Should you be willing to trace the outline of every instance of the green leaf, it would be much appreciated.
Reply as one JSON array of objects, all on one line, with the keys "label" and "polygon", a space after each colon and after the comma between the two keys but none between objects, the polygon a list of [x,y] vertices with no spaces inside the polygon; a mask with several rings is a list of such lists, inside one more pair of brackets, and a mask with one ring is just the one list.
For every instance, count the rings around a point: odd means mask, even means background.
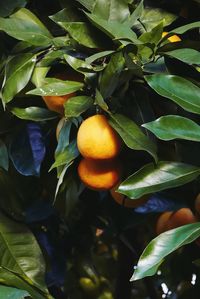
[{"label": "green leaf", "polygon": [[200,64],[200,52],[196,50],[188,48],[183,48],[185,49],[177,49],[170,51],[164,53],[164,55],[166,55],[177,59],[181,61],[190,65],[195,64]]},{"label": "green leaf", "polygon": [[9,161],[7,148],[3,141],[1,139],[0,141],[0,167],[6,170],[7,171],[8,171],[9,165]]},{"label": "green leaf", "polygon": [[25,8],[22,8],[10,16],[10,18],[20,19],[22,20],[26,20],[33,23],[34,24],[42,31],[45,36],[51,39],[52,37],[51,33],[48,30],[44,25],[37,17],[36,15],[35,15],[29,10]]},{"label": "green leaf", "polygon": [[46,46],[51,44],[51,37],[45,33],[43,29],[34,22],[25,19],[25,20],[18,18],[11,18],[5,19],[0,17],[0,30],[4,31],[4,32],[13,37],[16,39],[29,42],[31,45],[42,46]]},{"label": "green leaf", "polygon": [[5,0],[7,1],[3,1],[0,6],[0,16],[2,17],[6,17],[12,13],[16,8],[23,7],[26,5],[27,1],[25,0],[14,0],[16,1],[10,0]]},{"label": "green leaf", "polygon": [[44,281],[45,265],[41,251],[37,242],[36,241],[34,236],[29,230],[26,226],[16,222],[8,218],[1,213],[0,216],[0,241],[1,245],[0,250],[0,265],[7,270],[16,274],[22,277],[24,281],[40,290],[45,294],[48,294],[48,292]]},{"label": "green leaf", "polygon": [[0,285],[0,296],[3,296],[1,297],[0,298],[5,299],[24,299],[24,298],[29,296],[29,295],[26,291],[22,290],[21,290],[14,288],[9,287]]},{"label": "green leaf", "polygon": [[150,242],[143,252],[138,262],[137,267],[131,279],[133,281],[144,278],[145,277],[154,275],[157,271],[159,267],[164,260],[166,256],[183,246],[192,242],[200,236],[200,222],[191,224],[185,225],[181,227],[173,229],[161,234]]},{"label": "green leaf", "polygon": [[51,165],[50,171],[55,168],[63,165],[67,165],[71,163],[77,156],[78,158],[79,152],[77,146],[76,140],[71,141],[73,142],[68,143],[70,144],[65,148],[65,150],[56,155],[56,159],[52,166]]},{"label": "green leaf", "polygon": [[193,121],[187,118],[179,116],[173,115],[166,115],[168,116],[163,116],[154,121],[147,123],[143,124],[142,126],[146,128],[158,137],[159,139],[169,141],[167,140],[179,139],[183,139],[187,140],[200,142],[200,126]]},{"label": "green leaf", "polygon": [[43,299],[53,299],[51,295],[47,293],[43,293],[34,286],[31,285],[27,282],[19,275],[2,267],[0,267],[0,281],[5,285],[9,286],[13,286],[17,288],[22,290],[26,290],[30,295],[32,298]]},{"label": "green leaf", "polygon": [[94,7],[95,1],[93,0],[77,0],[78,2],[82,4],[85,8],[91,12],[93,9],[93,5]]},{"label": "green leaf", "polygon": [[50,67],[35,67],[34,71],[33,72],[31,80],[33,84],[37,87],[41,86],[45,82],[45,78],[47,74],[50,69]]},{"label": "green leaf", "polygon": [[133,12],[126,22],[127,23],[128,23],[130,27],[132,27],[137,23],[138,19],[140,19],[141,16],[143,12],[144,8],[144,2],[145,1],[141,0],[139,4],[138,4]]},{"label": "green leaf", "polygon": [[117,21],[109,21],[99,18],[99,17],[92,14],[86,13],[86,15],[91,22],[99,29],[109,36],[110,38],[115,39],[121,39],[123,38],[128,40],[134,43],[139,44],[141,44],[140,43],[137,38],[137,36],[131,29],[127,24],[124,24]]},{"label": "green leaf", "polygon": [[147,152],[157,161],[156,148],[155,144],[146,136],[134,122],[125,116],[120,114],[113,114],[115,115],[110,115],[109,123],[110,123],[112,127],[116,130],[123,140],[128,147],[135,150],[143,150]]},{"label": "green leaf", "polygon": [[200,27],[200,20],[199,22],[195,22],[179,27],[174,29],[169,32],[170,33],[184,34],[186,32],[193,29],[198,28]]},{"label": "green leaf", "polygon": [[145,78],[147,82],[150,86],[153,89],[160,95],[170,99],[187,111],[195,113],[200,114],[200,88],[189,81],[181,77],[173,75],[157,74],[153,74],[155,75],[150,75],[145,77]]},{"label": "green leaf", "polygon": [[80,59],[78,59],[70,55],[65,54],[64,57],[66,61],[72,68],[78,72],[83,73],[84,75],[85,71],[87,73],[94,73],[94,71],[91,65],[88,64],[84,61]]},{"label": "green leaf", "polygon": [[69,99],[65,103],[64,105],[65,109],[65,117],[77,117],[81,115],[84,112],[91,107],[94,101],[91,97],[87,96],[76,96],[78,97],[73,97]]},{"label": "green leaf", "polygon": [[124,67],[125,61],[125,60],[121,51],[112,55],[110,60],[104,71],[103,71],[99,81],[101,81],[99,83],[100,91],[103,97],[106,98],[112,95],[112,94],[118,86],[119,82],[120,75]]},{"label": "green leaf", "polygon": [[200,168],[195,166],[176,162],[160,161],[156,166],[152,163],[146,165],[142,168],[129,177],[119,186],[118,191],[123,194],[124,194],[130,198],[135,199],[139,198],[144,195],[180,186],[194,180],[199,176],[200,172]]},{"label": "green leaf", "polygon": [[129,17],[130,13],[128,5],[128,2],[123,0],[96,0],[92,12],[95,15],[105,20],[123,22]]},{"label": "green leaf", "polygon": [[105,111],[108,111],[109,109],[108,105],[107,104],[104,100],[102,95],[101,94],[98,90],[99,89],[96,89],[95,104],[96,104],[100,107]]},{"label": "green leaf", "polygon": [[58,116],[57,113],[55,113],[47,109],[43,108],[35,107],[19,108],[15,107],[16,108],[12,108],[11,111],[14,115],[21,119],[27,120],[38,121],[45,121],[49,120],[54,119]]},{"label": "green leaf", "polygon": [[103,51],[98,53],[97,53],[85,59],[85,62],[88,64],[90,64],[94,62],[94,61],[99,59],[105,57],[109,56],[115,52],[113,51]]},{"label": "green leaf", "polygon": [[45,84],[39,87],[28,92],[26,93],[29,94],[41,96],[60,96],[72,93],[76,91],[81,89],[84,85],[83,83],[73,81],[69,81],[52,78],[46,78],[45,80]]},{"label": "green leaf", "polygon": [[25,53],[27,54],[22,54],[15,56],[8,61],[5,68],[5,81],[2,90],[2,98],[5,104],[11,101],[17,93],[18,93],[26,86],[30,79],[35,65],[35,57],[34,55],[30,53]]}]

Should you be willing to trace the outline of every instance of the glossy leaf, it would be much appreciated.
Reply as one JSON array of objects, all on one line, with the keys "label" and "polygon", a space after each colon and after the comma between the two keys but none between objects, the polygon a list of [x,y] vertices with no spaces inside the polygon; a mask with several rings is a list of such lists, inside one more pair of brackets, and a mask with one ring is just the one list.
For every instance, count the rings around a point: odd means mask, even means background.
[{"label": "glossy leaf", "polygon": [[99,107],[105,111],[108,111],[109,109],[109,108],[103,97],[99,91],[100,90],[96,89],[95,104],[99,106]]},{"label": "glossy leaf", "polygon": [[115,115],[110,115],[110,119],[109,122],[114,129],[116,130],[123,140],[128,147],[135,150],[143,150],[147,152],[157,161],[156,148],[155,144],[146,136],[134,122],[125,116],[120,114],[113,114]]},{"label": "glossy leaf", "polygon": [[41,96],[60,96],[72,93],[80,89],[84,86],[83,83],[72,81],[61,80],[53,78],[46,78],[45,80],[45,84],[39,87],[28,92],[26,93],[29,94]]},{"label": "glossy leaf", "polygon": [[33,234],[29,230],[27,227],[12,220],[8,218],[1,213],[0,222],[0,238],[1,242],[0,253],[0,262],[1,266],[11,272],[13,272],[19,275],[26,281],[31,285],[39,289],[43,292],[48,294],[45,284],[44,279],[45,266],[42,254]]},{"label": "glossy leaf", "polygon": [[37,87],[41,86],[45,82],[45,78],[50,68],[51,67],[40,67],[36,66],[34,69],[31,79],[32,83]]},{"label": "glossy leaf", "polygon": [[35,176],[39,176],[40,172],[41,164],[44,158],[46,151],[45,145],[40,126],[36,122],[32,123],[29,123],[22,129],[12,136],[9,149],[10,157],[16,169],[23,175],[28,176],[32,175]]},{"label": "glossy leaf", "polygon": [[41,27],[36,24],[36,23],[29,20],[17,18],[0,18],[0,30],[4,31],[4,32],[13,37],[16,39],[26,41],[30,43],[31,45],[40,46],[46,46],[51,44],[51,36],[47,35]]},{"label": "glossy leaf", "polygon": [[182,49],[176,49],[171,51],[165,52],[165,55],[175,58],[181,61],[190,65],[195,64],[200,64],[200,52],[196,50],[188,48],[184,48]]},{"label": "glossy leaf", "polygon": [[28,282],[20,275],[12,271],[7,270],[6,268],[0,267],[0,273],[1,281],[4,285],[11,286],[15,287],[22,290],[26,290],[30,295],[32,298],[43,299],[53,299],[50,294],[42,292],[41,291],[41,290],[30,284],[30,281]]},{"label": "glossy leaf", "polygon": [[10,15],[16,8],[23,7],[26,5],[27,1],[25,0],[15,0],[17,1],[9,0],[5,0],[7,1],[3,1],[0,6],[0,16],[2,17],[6,17]]},{"label": "glossy leaf", "polygon": [[126,1],[122,0],[117,0],[119,1],[113,0],[96,0],[92,11],[93,14],[105,20],[114,21],[124,22],[129,16],[130,14],[128,4]]},{"label": "glossy leaf", "polygon": [[191,224],[185,225],[181,227],[173,229],[161,234],[150,242],[143,252],[138,262],[137,267],[131,279],[133,281],[144,278],[145,277],[154,275],[157,271],[159,267],[164,260],[166,256],[173,252],[184,245],[188,244],[192,242],[200,236],[200,222]]},{"label": "glossy leaf", "polygon": [[180,186],[196,179],[200,174],[200,168],[195,166],[177,162],[159,161],[156,166],[152,163],[146,165],[136,172],[130,176],[124,181],[120,185],[118,189],[119,192],[127,196],[132,199],[137,199],[144,195]]},{"label": "glossy leaf", "polygon": [[144,127],[150,131],[154,134],[160,139],[165,140],[182,139],[194,141],[199,141],[200,143],[200,126],[193,121],[187,118],[175,115],[166,115],[168,116],[163,116],[156,120],[142,125]]},{"label": "glossy leaf", "polygon": [[106,98],[112,95],[112,94],[118,86],[119,82],[120,75],[124,67],[125,61],[122,52],[119,52],[112,55],[110,60],[104,71],[102,73],[99,84],[100,88],[100,91],[103,97]]},{"label": "glossy leaf", "polygon": [[32,53],[28,53],[24,54],[21,54],[16,56],[9,60],[10,61],[6,64],[5,73],[5,80],[2,91],[2,96],[4,103],[7,103],[11,101],[17,93],[18,93],[26,86],[30,79],[35,65],[35,58]]},{"label": "glossy leaf", "polygon": [[124,38],[131,41],[132,42],[137,44],[141,44],[140,43],[137,39],[137,37],[136,35],[130,28],[127,24],[125,24],[115,21],[108,21],[98,17],[98,16],[92,14],[86,13],[86,15],[91,22],[99,29],[109,36],[110,38],[115,39],[120,39]]},{"label": "glossy leaf", "polygon": [[3,141],[1,139],[0,142],[0,167],[6,170],[7,172],[9,165],[9,161],[7,148]]},{"label": "glossy leaf", "polygon": [[126,22],[128,23],[130,27],[133,27],[135,24],[136,22],[137,24],[138,18],[139,20],[143,12],[144,8],[144,2],[145,1],[141,0],[139,4],[137,5],[135,9]]},{"label": "glossy leaf", "polygon": [[103,51],[98,53],[97,53],[85,59],[85,62],[88,64],[90,64],[99,59],[105,57],[109,56],[115,52],[113,51]]},{"label": "glossy leaf", "polygon": [[150,86],[152,88],[159,94],[162,96],[170,99],[187,111],[195,113],[200,114],[200,88],[191,82],[181,77],[173,75],[157,74],[153,75],[150,75],[145,77],[145,78],[147,82]]},{"label": "glossy leaf", "polygon": [[185,25],[182,26],[174,29],[169,32],[170,33],[184,34],[186,32],[193,29],[198,28],[200,27],[200,20],[199,22],[195,22]]},{"label": "glossy leaf", "polygon": [[94,0],[76,0],[83,5],[87,10],[92,11],[93,9],[94,4],[95,4]]},{"label": "glossy leaf", "polygon": [[51,165],[50,171],[55,168],[63,165],[67,165],[71,163],[77,156],[78,158],[79,152],[77,148],[77,144],[75,140],[73,140],[73,141],[69,143],[69,145],[65,148],[66,149],[58,154],[57,153],[56,159],[52,166]]},{"label": "glossy leaf", "polygon": [[26,120],[39,121],[44,121],[53,119],[57,117],[58,116],[57,113],[55,113],[47,109],[38,107],[35,107],[19,108],[16,107],[11,109],[12,114],[13,114],[19,118],[22,119]]},{"label": "glossy leaf", "polygon": [[51,40],[52,36],[51,34],[48,30],[44,25],[37,17],[35,14],[34,14],[29,10],[25,8],[18,9],[15,13],[10,16],[10,18],[25,20],[31,22],[37,26],[45,36],[50,38]]},{"label": "glossy leaf", "polygon": [[65,109],[65,116],[68,117],[76,117],[80,115],[92,106],[93,102],[94,102],[92,98],[88,96],[76,96],[78,97],[73,97],[68,100],[64,105]]},{"label": "glossy leaf", "polygon": [[0,293],[2,297],[2,298],[7,299],[24,299],[24,298],[29,296],[29,294],[25,291],[10,287],[5,287],[7,286],[0,285]]}]

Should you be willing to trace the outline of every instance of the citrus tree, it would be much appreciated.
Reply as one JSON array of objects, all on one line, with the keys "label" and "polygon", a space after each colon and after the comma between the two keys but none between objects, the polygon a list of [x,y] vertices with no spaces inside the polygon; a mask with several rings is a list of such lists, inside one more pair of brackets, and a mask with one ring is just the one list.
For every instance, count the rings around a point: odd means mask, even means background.
[{"label": "citrus tree", "polygon": [[[68,298],[73,299],[96,298],[100,299],[125,298],[169,298],[173,291],[178,296],[172,298],[190,298],[198,290],[199,256],[198,238],[200,234],[199,218],[200,210],[199,197],[200,151],[200,83],[199,0],[182,1],[86,0],[59,0],[49,1],[7,0],[0,4],[0,77],[1,87],[0,126],[0,298],[31,298],[35,299]],[[166,282],[171,286],[171,291],[167,286]]]}]

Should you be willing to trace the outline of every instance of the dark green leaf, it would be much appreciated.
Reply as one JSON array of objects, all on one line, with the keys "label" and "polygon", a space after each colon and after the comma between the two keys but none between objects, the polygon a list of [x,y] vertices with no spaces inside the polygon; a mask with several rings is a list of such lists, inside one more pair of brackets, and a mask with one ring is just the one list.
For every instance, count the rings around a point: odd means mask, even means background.
[{"label": "dark green leaf", "polygon": [[94,7],[95,1],[93,0],[77,0],[78,2],[82,4],[85,8],[91,12],[93,9],[93,5]]},{"label": "dark green leaf", "polygon": [[163,116],[156,120],[142,125],[144,127],[151,131],[154,134],[160,139],[164,140],[183,139],[193,141],[200,141],[200,126],[193,121],[187,118],[179,116],[173,115],[166,115],[168,116]]},{"label": "dark green leaf", "polygon": [[143,12],[144,8],[144,2],[145,1],[141,0],[139,4],[138,4],[133,12],[129,18],[126,22],[127,23],[128,23],[130,27],[134,27],[132,26],[135,25],[136,22],[137,24],[138,18],[139,20]]},{"label": "dark green leaf", "polygon": [[51,166],[50,171],[55,168],[63,165],[67,165],[71,163],[79,154],[79,152],[77,148],[77,145],[76,140],[74,140],[66,147],[64,151],[63,151],[58,154],[57,153],[56,159],[53,165]]},{"label": "dark green leaf", "polygon": [[124,22],[129,16],[130,14],[128,4],[128,2],[123,0],[96,0],[94,6],[92,13],[97,16],[105,20],[114,21]]},{"label": "dark green leaf", "polygon": [[68,100],[64,105],[65,109],[65,116],[68,117],[76,117],[80,115],[84,112],[91,107],[94,101],[91,97],[87,96],[76,96],[78,97],[73,97]]},{"label": "dark green leaf", "polygon": [[157,162],[156,148],[155,144],[146,136],[134,122],[125,116],[120,114],[113,114],[115,115],[110,115],[111,117],[109,121],[111,125],[118,133],[122,138],[126,145],[130,148],[136,150],[142,150],[147,151]]},{"label": "dark green leaf", "polygon": [[65,54],[64,57],[68,64],[75,70],[81,73],[88,72],[94,73],[92,72],[94,72],[92,66],[91,66],[84,61],[80,59],[78,59],[70,55]]},{"label": "dark green leaf", "polygon": [[192,23],[176,28],[170,31],[169,33],[173,33],[182,34],[188,31],[193,29],[198,28],[200,27],[200,22],[196,22]]},{"label": "dark green leaf", "polygon": [[113,54],[107,66],[103,72],[101,78],[100,76],[99,88],[100,86],[100,91],[103,97],[106,98],[112,95],[112,94],[118,86],[119,82],[120,75],[124,67],[125,61],[122,52],[118,52],[118,53]]},{"label": "dark green leaf", "polygon": [[57,117],[58,115],[55,113],[47,109],[43,108],[36,107],[20,108],[14,107],[16,108],[12,108],[11,111],[14,115],[21,119],[27,120],[38,121],[44,121],[53,119]]},{"label": "dark green leaf", "polygon": [[72,93],[76,91],[81,89],[84,86],[83,83],[73,81],[69,81],[52,78],[46,78],[45,80],[45,84],[39,87],[28,92],[26,93],[29,94],[41,96],[60,96]]},{"label": "dark green leaf", "polygon": [[11,101],[18,92],[19,92],[26,86],[30,79],[35,65],[35,58],[32,53],[22,54],[16,56],[9,60],[7,64],[6,63],[5,74],[5,80],[2,91],[2,98],[5,104]]},{"label": "dark green leaf", "polygon": [[157,272],[158,268],[164,260],[166,256],[173,252],[184,245],[188,244],[192,242],[200,236],[200,222],[196,223],[185,225],[181,227],[173,229],[161,234],[150,242],[143,252],[138,262],[137,267],[130,281],[141,279],[147,276],[152,276]]},{"label": "dark green leaf", "polygon": [[90,21],[99,29],[109,36],[110,38],[115,39],[126,39],[136,44],[140,44],[135,33],[133,32],[127,24],[125,24],[115,21],[108,21],[100,18],[92,14],[86,13],[87,16]]},{"label": "dark green leaf", "polygon": [[145,77],[146,80],[149,85],[160,95],[170,99],[187,111],[195,113],[200,114],[200,88],[189,81],[181,77],[173,75],[157,74],[153,75],[150,75]]},{"label": "dark green leaf", "polygon": [[4,268],[19,275],[27,282],[31,285],[36,287],[44,293],[48,294],[47,288],[46,288],[44,280],[45,265],[41,251],[38,244],[35,239],[34,235],[31,233],[27,227],[23,225],[13,221],[5,216],[1,213],[0,222],[0,240],[1,245],[0,252],[0,265]]},{"label": "dark green leaf", "polygon": [[0,289],[0,293],[2,297],[2,299],[24,299],[24,298],[29,296],[29,294],[25,291],[14,288],[3,286],[1,284]]},{"label": "dark green leaf", "polygon": [[16,1],[10,0],[5,0],[7,1],[2,1],[2,2],[0,6],[0,16],[2,17],[6,17],[12,13],[16,8],[23,7],[26,5],[27,1],[25,0],[14,0]]},{"label": "dark green leaf", "polygon": [[101,94],[98,90],[97,88],[96,91],[95,104],[96,104],[100,107],[105,111],[108,111],[109,109],[108,105],[107,104],[104,100]]},{"label": "dark green leaf", "polygon": [[3,141],[1,139],[0,142],[0,167],[6,170],[7,172],[9,165],[9,161],[7,148]]},{"label": "dark green leaf", "polygon": [[135,199],[139,198],[144,195],[156,192],[163,190],[180,186],[192,181],[199,176],[200,172],[200,168],[190,165],[182,163],[174,162],[160,161],[156,166],[152,163],[146,165],[142,168],[126,179],[119,187],[118,191],[124,194],[130,198]]},{"label": "dark green leaf", "polygon": [[45,36],[51,39],[52,37],[51,33],[48,30],[44,25],[37,17],[36,15],[35,15],[29,10],[25,8],[22,8],[10,16],[10,18],[15,19],[19,19],[23,20],[28,21],[36,25],[38,28],[43,34]]},{"label": "dark green leaf", "polygon": [[45,33],[44,32],[41,28],[41,27],[36,24],[33,22],[28,20],[24,20],[19,18],[10,18],[8,19],[0,18],[0,30],[4,31],[4,32],[13,37],[16,39],[26,41],[30,43],[31,45],[42,46],[46,46],[51,44],[51,37]]},{"label": "dark green leaf", "polygon": [[115,52],[113,51],[103,51],[98,53],[97,53],[85,59],[85,62],[88,64],[90,64],[94,62],[94,61],[99,59],[105,57],[109,56]]},{"label": "dark green leaf", "polygon": [[200,52],[196,50],[188,48],[184,48],[182,49],[178,49],[166,52],[163,54],[170,56],[179,60],[190,65],[195,64],[200,64]]}]

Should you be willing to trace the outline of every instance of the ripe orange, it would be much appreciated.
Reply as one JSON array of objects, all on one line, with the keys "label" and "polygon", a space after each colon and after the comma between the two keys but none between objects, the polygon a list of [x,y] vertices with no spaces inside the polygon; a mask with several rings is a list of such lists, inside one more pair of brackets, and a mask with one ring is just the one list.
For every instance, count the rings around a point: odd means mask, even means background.
[{"label": "ripe orange", "polygon": [[78,167],[78,173],[81,180],[88,188],[95,190],[106,190],[110,189],[118,183],[121,177],[121,166],[118,160],[101,161],[86,159],[82,159]]},{"label": "ripe orange", "polygon": [[128,208],[135,208],[145,203],[148,199],[148,195],[144,195],[144,196],[138,199],[134,200],[132,200],[128,198],[124,195],[115,191],[118,188],[119,184],[115,185],[110,191],[112,198],[119,204],[124,206]]},{"label": "ripe orange", "polygon": [[165,231],[182,226],[187,224],[194,223],[198,220],[197,219],[193,213],[189,208],[182,208],[174,212],[166,212],[162,213],[160,217],[158,218],[156,226],[156,233],[159,234]]},{"label": "ripe orange", "polygon": [[158,235],[166,231],[167,229],[169,219],[173,213],[172,211],[165,211],[167,212],[163,212],[159,217],[156,223],[156,234]]},{"label": "ripe orange", "polygon": [[[170,42],[177,42],[181,41],[180,37],[176,35],[174,35],[167,38]],[[162,34],[162,38],[168,34],[168,32],[163,32]]]},{"label": "ripe orange", "polygon": [[[69,94],[60,96],[44,96],[42,97],[46,104],[49,110],[55,111],[56,112],[62,115],[64,115],[64,103],[70,98],[76,96],[76,92],[75,94],[74,92]],[[80,82],[84,79],[78,74],[69,72],[69,73],[64,74],[66,73],[57,74],[56,73],[55,78],[63,80],[77,81]]]},{"label": "ripe orange", "polygon": [[119,136],[115,131],[109,124],[106,116],[102,115],[94,115],[94,116],[87,118],[81,125],[78,131],[77,142],[78,148],[83,157],[90,159],[102,160],[109,159],[116,157],[119,153],[121,148],[121,140]]}]

